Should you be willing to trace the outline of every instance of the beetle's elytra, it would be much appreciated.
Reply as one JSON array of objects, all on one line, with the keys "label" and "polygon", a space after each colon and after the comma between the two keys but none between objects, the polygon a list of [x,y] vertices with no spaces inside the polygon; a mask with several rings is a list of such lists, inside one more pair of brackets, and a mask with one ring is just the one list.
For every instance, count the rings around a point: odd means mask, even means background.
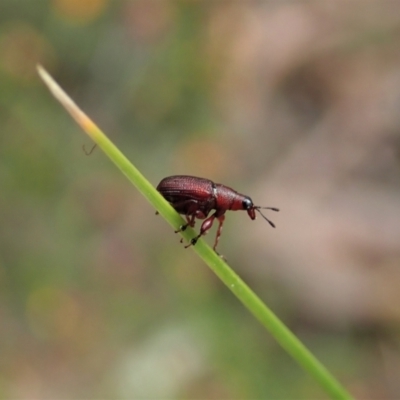
[{"label": "beetle's elytra", "polygon": [[[256,217],[256,210],[275,229],[275,225],[266,216],[261,213],[260,209],[267,209],[279,212],[279,208],[271,207],[254,206],[252,199],[248,196],[241,194],[230,188],[221,184],[215,183],[208,179],[191,176],[179,175],[164,178],[158,185],[157,189],[161,194],[174,208],[179,213],[186,216],[187,224],[183,225],[178,232],[183,231],[189,226],[194,228],[195,224],[195,218],[204,219],[199,234],[191,240],[187,246],[195,245],[199,238],[204,235],[212,226],[215,219],[219,220],[219,224],[213,248],[216,249],[221,233],[226,211],[246,210],[249,216],[253,221]],[[208,216],[211,210],[216,210],[209,218]]]}]

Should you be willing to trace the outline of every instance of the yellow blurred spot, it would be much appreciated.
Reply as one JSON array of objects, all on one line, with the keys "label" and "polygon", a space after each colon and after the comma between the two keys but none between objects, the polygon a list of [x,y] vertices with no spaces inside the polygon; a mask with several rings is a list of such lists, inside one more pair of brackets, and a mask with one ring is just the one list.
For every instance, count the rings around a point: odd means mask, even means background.
[{"label": "yellow blurred spot", "polygon": [[27,317],[33,332],[39,337],[46,339],[52,339],[67,338],[73,336],[76,331],[80,314],[80,308],[78,303],[70,296],[58,288],[52,287],[41,287],[35,291],[29,296],[26,309]]},{"label": "yellow blurred spot", "polygon": [[172,161],[173,165],[173,170],[178,171],[183,174],[190,174],[207,178],[213,177],[214,180],[224,176],[229,171],[230,173],[236,170],[236,166],[237,164],[230,159],[230,154],[227,152],[225,147],[218,143],[207,138],[194,138],[181,144],[181,145],[173,155]]},{"label": "yellow blurred spot", "polygon": [[106,7],[109,2],[106,0],[53,0],[53,7],[56,13],[58,14],[63,18],[72,22],[84,23],[84,24],[92,21],[99,17]]},{"label": "yellow blurred spot", "polygon": [[27,82],[36,81],[35,66],[39,61],[51,66],[54,62],[54,52],[50,43],[41,34],[28,24],[17,21],[8,23],[2,30],[0,38],[0,68],[9,75],[15,78]]}]

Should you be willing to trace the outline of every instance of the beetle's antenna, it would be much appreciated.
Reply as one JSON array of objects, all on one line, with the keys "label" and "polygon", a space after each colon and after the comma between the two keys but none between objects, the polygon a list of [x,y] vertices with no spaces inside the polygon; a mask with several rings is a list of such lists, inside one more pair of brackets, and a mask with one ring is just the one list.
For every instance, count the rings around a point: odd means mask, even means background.
[{"label": "beetle's antenna", "polygon": [[269,209],[277,212],[280,211],[278,208],[272,207],[266,207],[256,206],[257,209]]},{"label": "beetle's antenna", "polygon": [[263,218],[274,228],[275,228],[275,224],[264,215],[260,210],[261,209],[267,209],[272,210],[278,212],[279,210],[278,208],[272,207],[265,207],[255,206],[254,209],[258,211]]}]

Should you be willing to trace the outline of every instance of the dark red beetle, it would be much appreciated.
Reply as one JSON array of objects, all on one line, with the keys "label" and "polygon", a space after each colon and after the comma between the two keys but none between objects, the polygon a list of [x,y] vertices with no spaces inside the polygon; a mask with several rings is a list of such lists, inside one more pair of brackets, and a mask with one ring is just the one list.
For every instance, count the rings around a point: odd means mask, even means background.
[{"label": "dark red beetle", "polygon": [[[211,227],[216,217],[219,221],[219,225],[216,236],[215,242],[213,248],[216,249],[221,233],[226,211],[246,210],[249,216],[253,221],[256,217],[256,210],[274,229],[275,226],[268,218],[261,213],[260,209],[268,209],[279,212],[279,208],[255,206],[249,196],[243,195],[224,185],[215,183],[207,179],[191,176],[177,175],[164,178],[158,185],[157,189],[162,195],[174,208],[177,212],[185,216],[187,220],[187,224],[183,225],[177,232],[185,230],[188,226],[195,227],[195,218],[201,219],[205,219],[201,226],[200,233],[191,240],[190,244],[184,247],[195,245],[199,238],[204,235]],[[210,217],[207,217],[211,210],[216,210]]]}]

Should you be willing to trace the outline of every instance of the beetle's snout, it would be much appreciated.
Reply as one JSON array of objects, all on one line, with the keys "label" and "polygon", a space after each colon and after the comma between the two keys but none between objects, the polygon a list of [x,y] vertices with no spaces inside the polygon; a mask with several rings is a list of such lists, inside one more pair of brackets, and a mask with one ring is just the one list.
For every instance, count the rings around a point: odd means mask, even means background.
[{"label": "beetle's snout", "polygon": [[251,208],[247,209],[247,212],[250,218],[253,220],[256,218],[255,210],[254,208]]}]

